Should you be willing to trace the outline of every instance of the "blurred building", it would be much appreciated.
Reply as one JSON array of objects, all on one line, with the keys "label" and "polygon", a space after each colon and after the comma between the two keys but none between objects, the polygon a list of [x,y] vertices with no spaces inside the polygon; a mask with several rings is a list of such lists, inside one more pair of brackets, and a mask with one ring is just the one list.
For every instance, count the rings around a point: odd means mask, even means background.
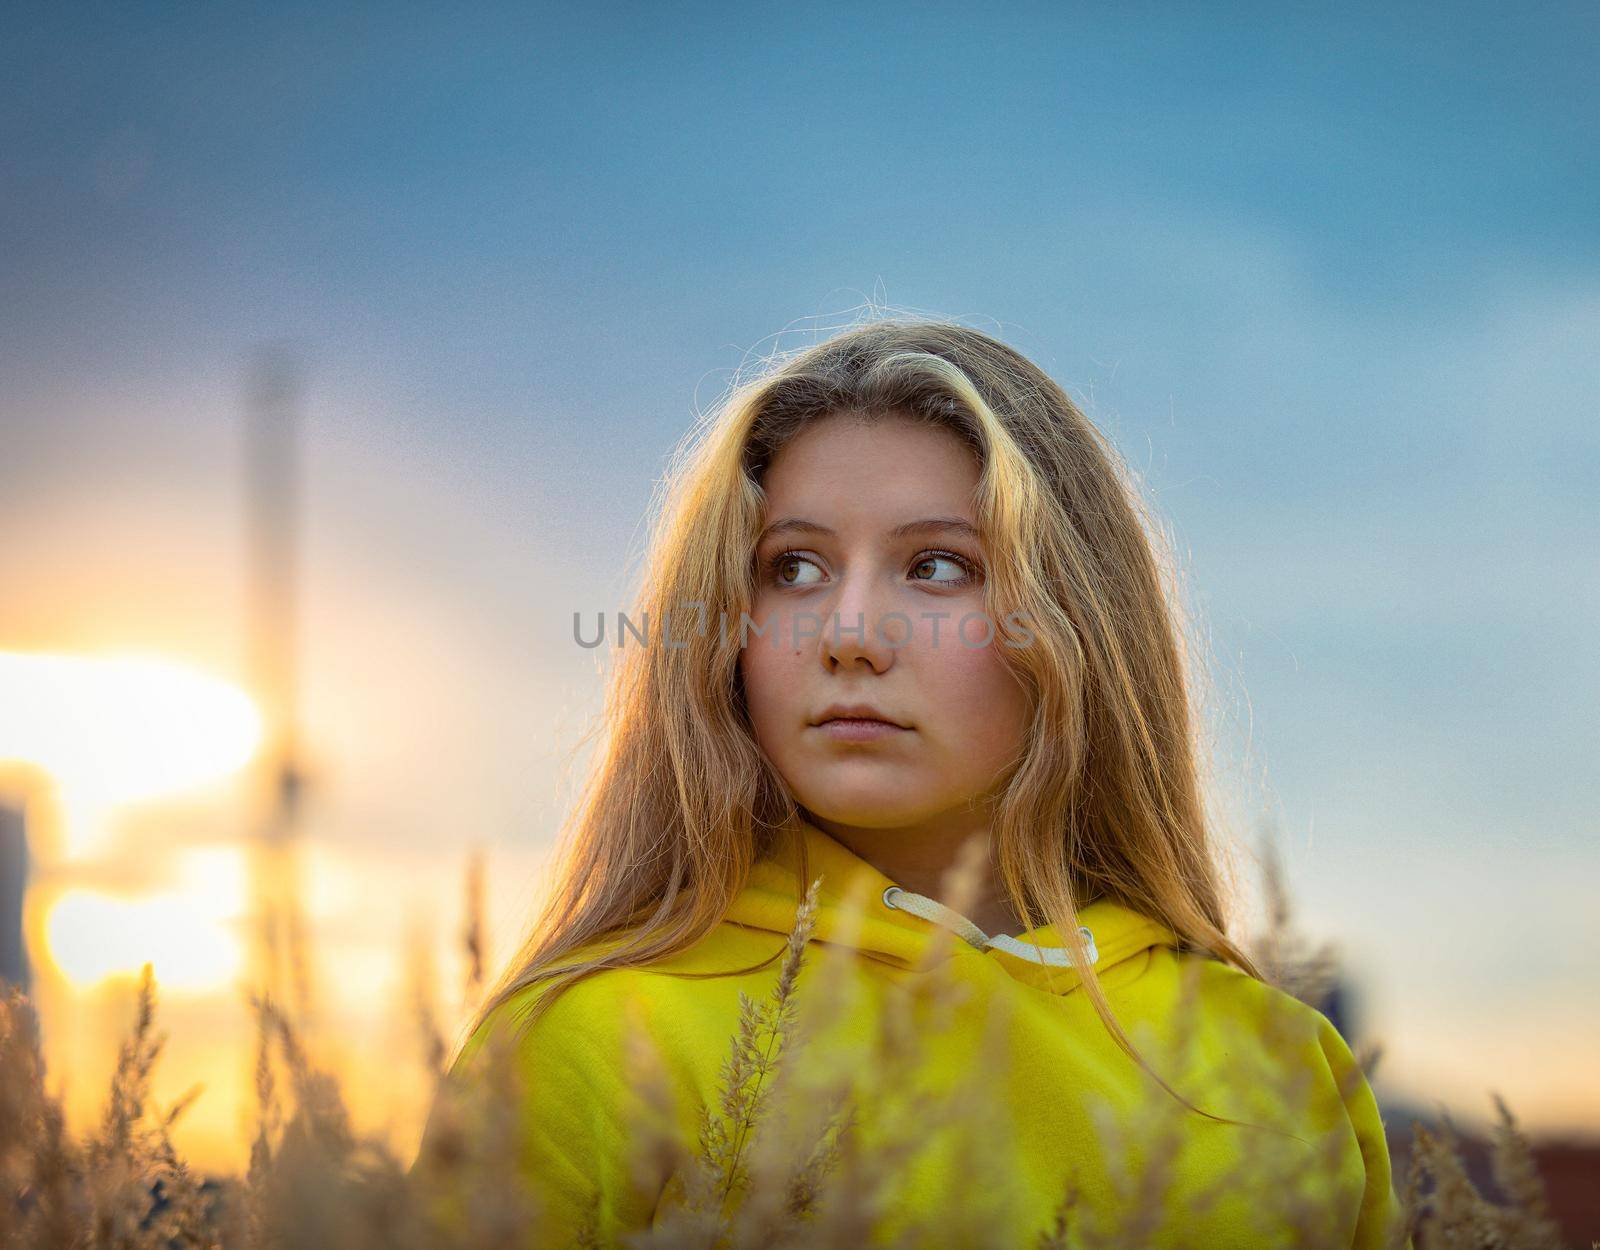
[{"label": "blurred building", "polygon": [[29,868],[24,808],[0,801],[0,978],[19,986],[25,991],[30,990],[30,977],[23,933],[23,904]]}]

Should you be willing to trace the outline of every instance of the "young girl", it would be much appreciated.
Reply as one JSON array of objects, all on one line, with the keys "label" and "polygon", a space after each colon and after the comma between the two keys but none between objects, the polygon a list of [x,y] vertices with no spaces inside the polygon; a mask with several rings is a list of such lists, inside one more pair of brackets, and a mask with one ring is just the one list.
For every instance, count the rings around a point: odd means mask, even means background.
[{"label": "young girl", "polygon": [[[1052,379],[1002,342],[957,324],[881,321],[843,331],[742,386],[697,430],[677,468],[613,672],[603,750],[564,838],[554,886],[526,944],[482,1007],[450,1072],[455,1082],[481,1071],[489,1035],[512,1038],[528,1092],[517,1108],[518,1164],[543,1207],[536,1245],[570,1245],[588,1217],[603,1243],[668,1221],[685,1181],[634,1156],[635,1075],[627,1033],[639,1026],[658,1050],[677,1125],[692,1143],[703,1109],[718,1110],[742,1004],[786,987],[801,1001],[817,976],[845,976],[852,992],[838,1031],[817,1044],[871,1088],[895,1090],[901,1074],[868,1041],[895,993],[939,973],[962,989],[944,1024],[915,1034],[931,1070],[978,1091],[976,1103],[937,1102],[920,1125],[931,1150],[903,1167],[876,1236],[919,1227],[917,1244],[978,1244],[961,1212],[981,1210],[989,1244],[1032,1246],[1071,1193],[1071,1228],[1136,1227],[1127,1244],[1384,1246],[1398,1216],[1378,1107],[1348,1047],[1325,1017],[1271,986],[1229,935],[1205,806],[1183,631],[1152,536],[1114,451]],[[959,1149],[932,1149],[942,1108],[986,1108],[1003,1133],[980,1153],[999,1181],[980,1180]],[[864,1094],[854,1112],[862,1142],[883,1143],[890,1099]],[[810,958],[783,988],[790,934],[809,920],[806,954],[845,953],[830,971]]]}]

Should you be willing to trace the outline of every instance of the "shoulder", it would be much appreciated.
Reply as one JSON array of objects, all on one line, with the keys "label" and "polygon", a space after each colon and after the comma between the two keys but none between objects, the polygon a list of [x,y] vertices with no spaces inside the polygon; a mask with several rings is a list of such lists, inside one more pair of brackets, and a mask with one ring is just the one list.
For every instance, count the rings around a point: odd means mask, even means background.
[{"label": "shoulder", "polygon": [[1165,948],[1153,958],[1148,973],[1128,988],[1137,991],[1138,1011],[1129,1035],[1165,1075],[1172,1072],[1184,1093],[1209,1112],[1275,1132],[1251,1137],[1256,1147],[1302,1178],[1301,1191],[1317,1176],[1332,1185],[1331,1201],[1351,1235],[1344,1245],[1381,1247],[1399,1209],[1392,1185],[1390,1158],[1379,1107],[1367,1078],[1349,1044],[1326,1014],[1291,994],[1212,957]]},{"label": "shoulder", "polygon": [[1323,1046],[1334,1040],[1343,1045],[1336,1028],[1322,1011],[1282,989],[1209,954],[1164,947],[1154,951],[1147,970],[1131,988],[1139,997],[1155,999],[1171,1011],[1189,1011],[1193,1023],[1199,1027],[1223,1028],[1279,1045]]},{"label": "shoulder", "polygon": [[1297,1105],[1311,1123],[1325,1127],[1348,1115],[1354,1105],[1370,1103],[1371,1093],[1350,1045],[1325,1013],[1280,988],[1206,954],[1164,948],[1154,953],[1145,974],[1119,991],[1113,1001],[1115,1009],[1128,1008],[1130,1036],[1137,1046],[1148,1043],[1156,1052],[1204,1070],[1211,1086],[1226,1074],[1259,1113]]},{"label": "shoulder", "polygon": [[600,1089],[628,1085],[642,1067],[657,1066],[681,1092],[703,1087],[707,1063],[724,1055],[738,1032],[742,994],[759,995],[779,974],[776,960],[757,972],[746,969],[761,963],[782,946],[744,933],[723,933],[737,926],[719,925],[717,934],[677,954],[647,965],[606,968],[561,985],[547,979],[514,990],[493,1007],[465,1040],[451,1069],[452,1078],[485,1070],[491,1047],[504,1046],[520,1074],[530,1082],[556,1075]]},{"label": "shoulder", "polygon": [[446,1082],[473,1105],[513,1110],[526,1168],[572,1179],[585,1172],[621,1172],[629,1140],[665,1110],[679,1126],[691,1114],[681,1082],[674,1079],[658,1027],[652,1024],[648,988],[656,979],[647,970],[609,968],[557,988],[549,980],[520,988],[500,1000],[476,1026],[450,1067]]},{"label": "shoulder", "polygon": [[1305,1159],[1309,1166],[1334,1178],[1355,1218],[1348,1244],[1357,1247],[1382,1247],[1404,1216],[1393,1186],[1390,1154],[1381,1111],[1367,1075],[1345,1037],[1324,1012],[1277,987],[1214,960],[1204,960],[1209,966],[1201,974],[1221,1019],[1233,1022],[1235,1050],[1243,1061],[1238,1074],[1250,1095],[1234,1103],[1260,1123],[1278,1125],[1306,1144]]},{"label": "shoulder", "polygon": [[613,1053],[624,1038],[641,997],[640,986],[645,973],[628,967],[603,970],[563,985],[549,978],[513,989],[484,1014],[462,1046],[451,1068],[452,1077],[483,1071],[497,1047],[512,1054],[519,1069],[560,1065],[587,1067],[619,1057]]},{"label": "shoulder", "polygon": [[[471,1125],[475,1148],[489,1152],[490,1166],[505,1167],[507,1146],[516,1182],[524,1186],[540,1213],[541,1245],[572,1245],[590,1215],[598,1216],[601,1240],[646,1223],[665,1177],[634,1168],[633,1143],[660,1127],[661,1104],[651,1097],[661,1086],[653,1081],[650,1060],[633,1042],[639,987],[649,984],[650,974],[639,969],[605,969],[559,990],[547,980],[512,991],[487,1012],[463,1045],[448,1073],[449,1096],[437,1099],[424,1138],[437,1136],[450,1121]],[[682,1133],[681,1112],[672,1127]]]}]

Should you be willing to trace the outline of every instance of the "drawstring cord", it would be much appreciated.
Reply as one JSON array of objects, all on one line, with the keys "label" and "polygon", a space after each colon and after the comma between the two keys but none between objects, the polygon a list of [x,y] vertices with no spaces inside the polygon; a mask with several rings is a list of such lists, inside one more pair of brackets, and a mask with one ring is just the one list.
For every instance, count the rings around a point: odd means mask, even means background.
[{"label": "drawstring cord", "polygon": [[[1039,963],[1063,967],[1075,966],[1070,948],[1057,946],[1039,946],[1023,942],[1010,935],[988,936],[969,919],[934,899],[905,890],[898,886],[889,886],[882,895],[884,904],[937,923],[952,931],[979,950],[996,949]],[[1085,940],[1090,963],[1097,963],[1099,955],[1092,932],[1085,926],[1078,930]]]}]

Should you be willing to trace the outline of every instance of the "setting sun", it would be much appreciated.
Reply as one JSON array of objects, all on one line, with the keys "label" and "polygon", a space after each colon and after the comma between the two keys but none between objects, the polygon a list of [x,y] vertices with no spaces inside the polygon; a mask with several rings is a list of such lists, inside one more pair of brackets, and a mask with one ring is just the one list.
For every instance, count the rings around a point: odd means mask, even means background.
[{"label": "setting sun", "polygon": [[67,811],[84,817],[67,821],[62,852],[69,857],[85,849],[101,820],[90,816],[118,804],[170,795],[226,776],[245,765],[263,738],[262,718],[249,697],[235,685],[165,658],[124,654],[81,656],[63,654],[0,652],[0,760],[32,764],[50,777]]}]

